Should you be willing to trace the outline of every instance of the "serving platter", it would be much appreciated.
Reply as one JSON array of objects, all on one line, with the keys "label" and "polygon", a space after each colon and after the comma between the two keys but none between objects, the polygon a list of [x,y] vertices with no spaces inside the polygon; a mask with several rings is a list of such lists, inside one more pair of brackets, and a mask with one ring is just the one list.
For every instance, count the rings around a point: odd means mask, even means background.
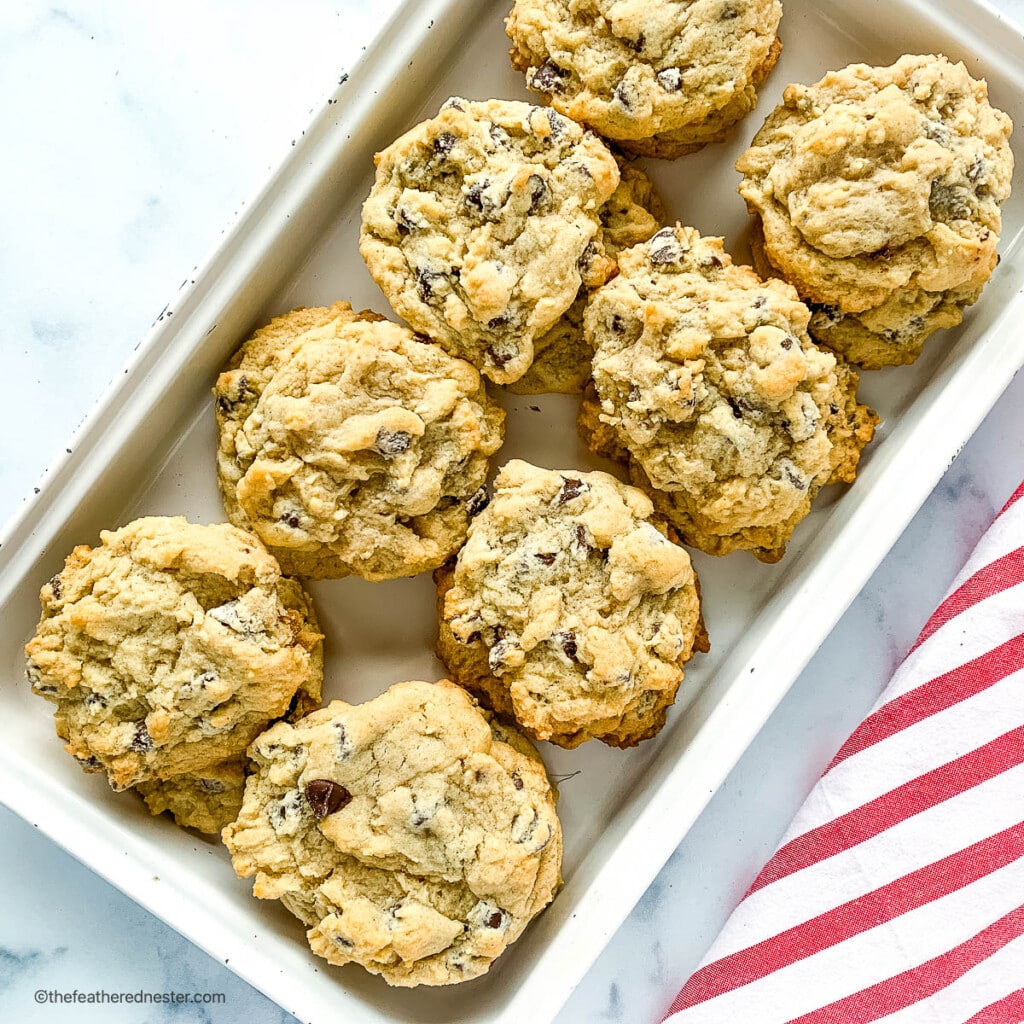
[{"label": "serving platter", "polygon": [[[49,706],[28,692],[21,650],[38,616],[37,591],[73,546],[142,514],[185,514],[194,521],[223,520],[213,472],[215,434],[210,386],[229,353],[259,324],[290,307],[342,300],[390,313],[356,253],[360,206],[372,179],[372,155],[413,123],[434,113],[447,96],[532,98],[507,60],[502,21],[507,4],[480,0],[409,0],[325,103],[273,177],[194,281],[175,297],[32,500],[0,535],[0,675],[5,713],[0,719],[0,799],[94,869],[305,1021],[511,1021],[552,1018],[1024,359],[1017,323],[1022,313],[1024,197],[1015,194],[1004,209],[1002,265],[962,328],[933,338],[916,366],[865,374],[861,394],[886,420],[853,488],[824,491],[779,566],[764,566],[743,552],[718,560],[696,554],[713,652],[693,660],[664,733],[630,752],[590,743],[573,752],[542,745],[545,761],[561,783],[566,885],[555,901],[483,979],[444,990],[395,991],[355,967],[332,969],[308,952],[299,923],[276,905],[257,902],[231,871],[225,850],[148,815],[140,802],[79,771],[54,737]],[[992,100],[1024,125],[1024,43],[1022,33],[980,0],[819,2],[787,0],[781,33],[786,49],[755,110],[729,142],[674,162],[644,161],[674,218],[726,239],[727,248],[745,262],[747,219],[732,165],[788,81],[815,81],[825,70],[858,60],[888,64],[903,52],[943,51],[989,81]],[[437,678],[444,670],[433,657],[433,590],[429,576],[383,584],[348,579],[311,586],[328,641],[326,698],[366,699],[402,678]],[[551,468],[617,469],[590,456],[574,435],[575,399],[562,396],[519,397],[497,392],[509,413],[507,441],[495,465],[517,456]]]}]

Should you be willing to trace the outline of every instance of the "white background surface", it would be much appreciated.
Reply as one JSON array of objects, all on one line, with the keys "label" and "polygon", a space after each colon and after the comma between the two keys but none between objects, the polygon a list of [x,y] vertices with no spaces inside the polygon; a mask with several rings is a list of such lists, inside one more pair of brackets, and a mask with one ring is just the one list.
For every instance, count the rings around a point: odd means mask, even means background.
[{"label": "white background surface", "polygon": [[[0,136],[5,140],[0,197],[0,519],[13,512],[180,283],[201,262],[241,203],[260,185],[321,99],[396,5],[395,0],[298,0],[287,5],[261,0],[179,0],[173,5],[115,0],[78,0],[55,7],[33,0],[0,3]],[[992,515],[1024,475],[1024,376],[1019,376],[837,628],[558,1018],[565,1022],[657,1020],[781,835],[818,773],[875,698]],[[0,1022],[275,1022],[293,1019],[7,812],[0,808]],[[224,992],[222,1006],[133,1008],[35,1005],[36,989],[78,989]],[[999,0],[997,5],[1024,22],[1024,0]]]}]

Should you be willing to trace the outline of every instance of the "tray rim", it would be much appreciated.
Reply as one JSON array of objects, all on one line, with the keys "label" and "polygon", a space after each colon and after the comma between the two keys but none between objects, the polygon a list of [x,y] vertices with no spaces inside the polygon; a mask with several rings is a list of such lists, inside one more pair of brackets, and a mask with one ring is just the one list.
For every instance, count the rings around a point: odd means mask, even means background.
[{"label": "tray rim", "polygon": [[[914,459],[916,474],[930,485],[888,512],[885,531],[866,530],[870,543],[844,544],[838,554],[856,568],[855,581],[821,618],[827,623],[815,641],[795,636],[785,666],[724,662],[716,672],[733,669],[734,679],[706,721],[692,734],[681,757],[666,746],[655,759],[643,789],[656,788],[581,897],[592,901],[587,913],[573,914],[537,961],[523,985],[491,1020],[506,1024],[531,1016],[552,1020],[813,655],[1024,362],[1024,352],[991,340],[1004,325],[1024,314],[1024,264],[1014,294],[963,360],[954,346],[934,375],[960,359],[953,381],[996,350],[998,375],[988,370],[967,411],[955,417],[933,402],[910,434],[928,436],[932,450]],[[68,447],[45,469],[38,488],[0,527],[0,608],[25,576],[15,570],[31,564],[74,511],[73,495],[87,484],[70,482],[84,462],[106,466],[105,452],[114,452],[106,422],[124,402],[142,404],[145,379],[159,369],[160,355],[185,349],[186,324],[192,324],[219,293],[231,294],[226,277],[244,250],[259,249],[252,240],[276,209],[288,205],[288,192],[311,166],[324,132],[338,133],[360,120],[360,109],[372,106],[385,68],[399,68],[410,54],[419,53],[435,20],[475,7],[471,0],[403,0],[336,88],[311,111],[313,116],[295,145],[229,221],[219,242],[167,305],[71,437]],[[285,988],[246,960],[253,952],[206,908],[182,908],[169,887],[161,886],[145,856],[129,857],[132,834],[104,835],[99,828],[83,828],[98,811],[87,805],[76,807],[58,782],[25,779],[0,759],[0,802],[44,833],[52,841],[216,959],[230,952],[228,967],[285,1009],[290,1005]],[[1009,59],[1024,94],[1024,30],[987,0],[902,0],[932,22],[968,23],[972,8],[987,21],[970,27],[986,34],[990,55]],[[800,563],[817,560],[796,600],[813,598],[815,587],[805,585],[825,572],[820,550],[836,544],[822,532],[798,557]],[[729,719],[733,738],[727,757],[717,750],[696,773],[686,771],[716,739],[720,719]],[[877,526],[876,504],[865,496],[854,514],[854,522]],[[353,1022],[379,1020],[355,1001],[345,1008]],[[340,117],[327,106],[342,99],[352,104]],[[741,684],[759,668],[759,691]],[[893,454],[885,463],[910,462]],[[760,614],[767,615],[777,602],[773,598]],[[850,542],[853,522],[840,538]],[[288,1010],[310,1020],[306,1010]],[[774,671],[775,687],[764,686]],[[739,704],[745,714],[733,718]],[[1018,61],[1008,52],[1013,43]]]}]

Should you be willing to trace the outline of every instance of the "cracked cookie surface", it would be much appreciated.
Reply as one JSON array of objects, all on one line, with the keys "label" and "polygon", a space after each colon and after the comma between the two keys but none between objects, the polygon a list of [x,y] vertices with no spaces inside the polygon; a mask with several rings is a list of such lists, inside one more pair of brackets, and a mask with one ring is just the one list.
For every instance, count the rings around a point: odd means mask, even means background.
[{"label": "cracked cookie surface", "polygon": [[274,320],[240,348],[214,388],[219,431],[218,480],[230,520],[257,533],[287,572],[309,578],[338,578],[352,573],[373,581],[411,575],[439,566],[463,542],[475,493],[485,483],[489,457],[503,441],[504,413],[486,394],[476,369],[394,323],[370,313],[355,314],[345,302],[329,307],[296,310]]},{"label": "cracked cookie surface", "polygon": [[783,9],[777,0],[516,0],[506,23],[513,65],[526,74],[527,86],[548,96],[553,107],[626,147],[646,155],[672,157],[699,147],[723,132],[753,107],[756,89],[776,61],[779,49],[776,33]]},{"label": "cracked cookie surface", "polygon": [[1001,223],[1000,207],[1009,195],[1014,160],[1009,145],[1011,119],[989,104],[986,84],[940,55],[906,55],[888,68],[856,64],[830,73],[813,86],[791,85],[736,167],[745,176],[739,190],[757,221],[753,247],[762,264],[795,285],[814,312],[810,331],[819,340],[868,368],[913,362],[930,333],[960,323],[964,308],[976,301],[995,266]]},{"label": "cracked cookie surface", "polygon": [[192,525],[183,518],[148,517],[112,532],[103,531],[99,547],[78,546],[41,592],[42,616],[26,651],[33,691],[56,705],[55,720],[58,735],[87,771],[105,771],[114,789],[196,772],[242,754],[254,737],[295,702],[319,702],[322,679],[322,641],[309,597],[296,581],[283,577],[276,561],[253,536],[228,525]]},{"label": "cracked cookie surface", "polygon": [[871,439],[878,417],[856,401],[857,375],[836,356],[815,346],[807,332],[809,313],[792,287],[778,280],[762,281],[750,268],[733,265],[719,238],[702,238],[694,229],[665,228],[647,242],[619,255],[620,275],[594,294],[585,317],[586,334],[594,347],[594,389],[581,413],[580,428],[595,452],[630,461],[633,481],[645,489],[686,542],[716,555],[743,547],[767,562],[780,558],[795,525],[806,515],[819,488],[834,480],[852,480],[862,447]]},{"label": "cracked cookie surface", "polygon": [[474,518],[467,542],[454,564],[437,571],[440,619],[439,653],[455,680],[475,692],[500,713],[510,716],[530,735],[570,748],[593,737],[615,746],[631,746],[661,729],[693,650],[707,650],[695,575],[687,552],[670,540],[644,493],[602,472],[548,471],[515,459],[498,472],[490,504]]},{"label": "cracked cookie surface", "polygon": [[[585,284],[571,306],[550,330],[536,340],[534,361],[524,376],[507,387],[514,394],[581,393],[590,378],[592,352],[584,339],[583,316],[590,290]],[[601,227],[600,244],[607,257],[613,261],[619,252],[651,237],[664,222],[664,208],[653,183],[642,169],[626,160],[617,158],[620,170],[620,182],[612,196],[602,207],[600,213]]]},{"label": "cracked cookie surface", "polygon": [[254,895],[279,900],[308,927],[307,937],[313,951],[333,964],[357,963],[396,986],[453,984],[479,976],[551,900],[560,883],[561,830],[555,811],[555,796],[538,754],[522,736],[481,711],[465,691],[444,680],[435,684],[414,681],[394,685],[379,697],[355,707],[338,700],[292,725],[281,723],[260,736],[249,752],[257,768],[248,781],[240,817],[223,831],[238,876],[255,876]]},{"label": "cracked cookie surface", "polygon": [[534,357],[533,341],[549,330],[573,302],[582,283],[598,284],[607,261],[599,257],[599,211],[618,185],[619,172],[612,154],[596,136],[557,112],[517,101],[448,99],[437,116],[414,127],[377,156],[376,181],[363,207],[360,251],[370,272],[397,313],[454,355],[468,360],[496,383],[512,383],[526,372]]}]

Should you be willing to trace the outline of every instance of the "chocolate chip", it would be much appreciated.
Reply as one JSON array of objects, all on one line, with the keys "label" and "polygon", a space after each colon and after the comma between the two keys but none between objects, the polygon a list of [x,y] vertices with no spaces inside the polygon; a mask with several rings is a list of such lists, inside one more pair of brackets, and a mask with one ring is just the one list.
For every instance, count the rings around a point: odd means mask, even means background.
[{"label": "chocolate chip", "polygon": [[466,644],[470,644],[478,642],[481,640],[481,635],[480,631],[474,631],[469,634],[465,641]]},{"label": "chocolate chip", "polygon": [[510,361],[512,357],[511,353],[505,353],[493,346],[487,346],[486,353],[489,358],[490,362],[499,367],[503,367]]},{"label": "chocolate chip", "polygon": [[466,206],[479,212],[483,212],[484,201],[483,200],[483,194],[488,183],[485,181],[478,181],[469,186],[464,196],[463,201]]},{"label": "chocolate chip", "polygon": [[387,458],[392,458],[405,452],[409,449],[412,438],[407,431],[393,431],[383,427],[378,430],[375,440],[374,446],[379,453]]},{"label": "chocolate chip", "polygon": [[226,788],[223,782],[215,779],[209,779],[201,778],[199,781],[200,786],[206,793],[215,794],[219,794],[224,792]]},{"label": "chocolate chip", "polygon": [[539,175],[533,174],[528,177],[528,184],[530,187],[530,202],[529,213],[535,213],[540,212],[543,206],[545,206],[550,196],[550,192],[545,180]]},{"label": "chocolate chip", "polygon": [[421,827],[431,820],[431,818],[434,816],[424,809],[417,808],[411,819],[412,826],[417,828]]},{"label": "chocolate chip", "polygon": [[568,630],[553,634],[553,638],[557,640],[561,645],[563,650],[568,658],[573,661],[577,660],[578,649],[577,638],[574,631]]},{"label": "chocolate chip", "polygon": [[967,190],[959,186],[950,185],[935,179],[932,183],[929,201],[929,209],[933,219],[943,221],[969,219],[973,210]]},{"label": "chocolate chip", "polygon": [[830,403],[829,408],[830,414],[834,416],[834,415],[838,415],[839,411],[839,407],[834,403]]},{"label": "chocolate chip", "polygon": [[501,639],[491,649],[488,656],[488,661],[491,671],[497,674],[504,668],[509,652],[518,646],[513,640],[507,639]]},{"label": "chocolate chip", "polygon": [[308,782],[304,789],[306,800],[317,819],[321,820],[343,808],[352,800],[352,796],[347,789],[339,784],[329,780],[318,779]]},{"label": "chocolate chip", "polygon": [[758,309],[764,308],[767,303],[767,299],[764,295],[756,297],[752,304],[753,308]]},{"label": "chocolate chip", "polygon": [[727,400],[735,419],[743,419],[743,413],[738,400],[732,397],[728,397]]},{"label": "chocolate chip", "polygon": [[442,106],[441,110],[448,109],[455,109],[461,111],[465,110],[459,97],[451,97]]},{"label": "chocolate chip", "polygon": [[518,772],[513,772],[512,777],[513,784],[515,789],[521,791],[524,787],[524,783]]},{"label": "chocolate chip", "polygon": [[781,347],[785,350],[789,350],[792,349],[794,343],[794,339],[789,336],[784,337],[780,343]]},{"label": "chocolate chip", "polygon": [[567,130],[567,122],[565,118],[552,110],[548,110],[547,115],[552,141],[556,142],[560,140]]},{"label": "chocolate chip", "polygon": [[281,516],[280,521],[282,524],[294,529],[298,529],[301,521],[297,512],[294,511],[290,511]]},{"label": "chocolate chip", "polygon": [[76,755],[76,759],[82,768],[88,772],[92,772],[102,770],[102,765],[94,755],[90,755],[84,758]]},{"label": "chocolate chip", "polygon": [[84,699],[84,703],[87,708],[91,710],[99,710],[107,707],[107,700],[100,695],[94,692],[90,692]]},{"label": "chocolate chip", "polygon": [[494,929],[501,927],[504,921],[504,915],[501,910],[497,910],[490,915],[486,920],[487,927]]},{"label": "chocolate chip", "polygon": [[712,255],[707,260],[702,263],[702,267],[706,269],[719,269],[723,267],[723,262],[719,257]]},{"label": "chocolate chip", "polygon": [[656,77],[659,84],[664,89],[669,92],[676,92],[681,90],[682,86],[682,75],[679,68],[668,68],[658,73]]},{"label": "chocolate chip", "polygon": [[433,140],[433,149],[436,154],[444,158],[449,155],[457,141],[456,136],[448,132],[443,132]]},{"label": "chocolate chip", "polygon": [[134,734],[129,749],[135,752],[143,753],[152,751],[155,747],[144,720],[136,722]]},{"label": "chocolate chip", "polygon": [[62,588],[59,574],[52,577],[49,581],[49,585],[54,599],[59,600],[62,594]]},{"label": "chocolate chip", "polygon": [[792,485],[799,490],[806,490],[807,486],[806,481],[799,476],[790,465],[784,465],[783,470],[784,474]]},{"label": "chocolate chip", "polygon": [[925,134],[927,138],[938,143],[943,146],[949,146],[951,139],[950,133],[947,127],[939,122],[929,122],[925,129]]},{"label": "chocolate chip", "polygon": [[557,557],[556,553],[537,553],[533,556],[543,564],[547,566],[553,565]]},{"label": "chocolate chip", "polygon": [[682,253],[673,229],[667,228],[660,231],[652,237],[649,244],[650,261],[654,266],[662,265],[677,261],[681,258]]},{"label": "chocolate chip", "polygon": [[418,293],[421,300],[427,302],[434,298],[439,283],[444,281],[446,275],[420,267],[415,272]]},{"label": "chocolate chip", "polygon": [[574,538],[576,543],[579,548],[587,552],[592,550],[587,529],[582,523],[576,523],[574,529]]},{"label": "chocolate chip", "polygon": [[624,335],[626,330],[625,323],[622,317],[617,314],[613,314],[610,325],[612,332],[619,335]]},{"label": "chocolate chip", "polygon": [[641,32],[635,40],[625,39],[622,40],[626,46],[635,52],[640,53],[642,50],[646,41],[644,33]]},{"label": "chocolate chip", "polygon": [[491,124],[489,130],[489,134],[492,141],[498,148],[507,148],[510,143],[511,138],[507,131],[499,125]]},{"label": "chocolate chip", "polygon": [[346,729],[344,723],[336,721],[333,724],[337,733],[336,744],[337,755],[340,760],[348,759],[353,754],[353,747],[348,739]]},{"label": "chocolate chip", "polygon": [[466,508],[469,516],[474,517],[488,505],[490,500],[488,491],[486,486],[482,486],[468,499]]},{"label": "chocolate chip", "polygon": [[825,321],[824,326],[832,326],[840,322],[844,317],[842,311],[839,306],[822,304],[812,306],[813,311],[817,317]]},{"label": "chocolate chip", "polygon": [[562,484],[560,489],[555,498],[556,505],[560,506],[579,497],[590,489],[588,484],[577,478],[562,477]]},{"label": "chocolate chip", "polygon": [[488,320],[487,325],[489,329],[496,330],[508,326],[511,320],[511,318],[508,312],[506,312]]},{"label": "chocolate chip", "polygon": [[561,92],[564,88],[566,79],[570,77],[570,72],[558,66],[552,60],[548,59],[536,70],[530,80],[530,87],[536,90],[546,92]]},{"label": "chocolate chip", "polygon": [[637,98],[625,81],[620,81],[613,92],[614,97],[627,112],[632,110],[636,99]]}]

